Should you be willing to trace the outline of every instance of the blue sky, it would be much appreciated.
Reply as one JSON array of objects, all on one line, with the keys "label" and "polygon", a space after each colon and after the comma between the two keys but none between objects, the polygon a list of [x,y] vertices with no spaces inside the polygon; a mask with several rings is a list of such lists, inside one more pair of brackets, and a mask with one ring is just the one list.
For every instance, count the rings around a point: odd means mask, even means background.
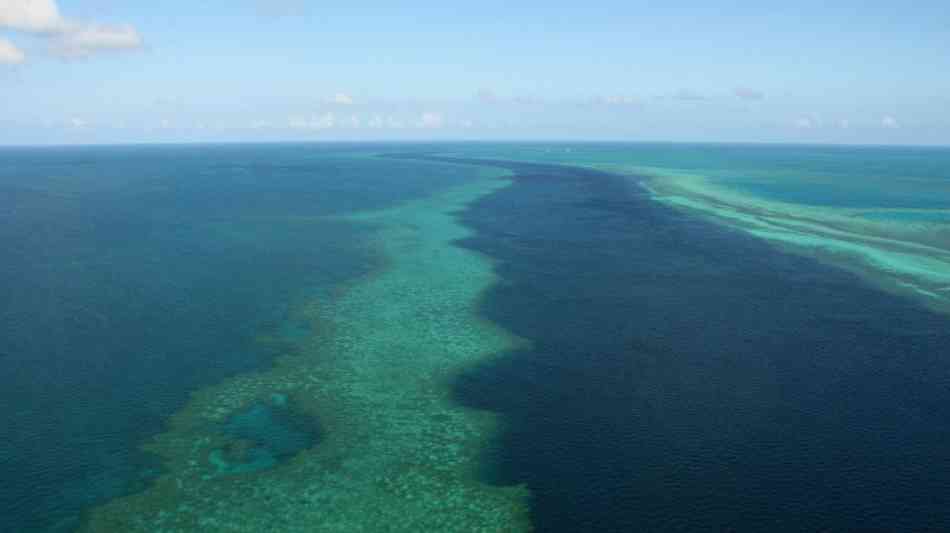
[{"label": "blue sky", "polygon": [[912,3],[864,1],[733,2],[545,1],[353,1],[333,3],[286,0],[119,2],[112,0],[0,0],[0,144],[272,140],[430,139],[553,139],[950,144],[950,2],[924,0]]}]

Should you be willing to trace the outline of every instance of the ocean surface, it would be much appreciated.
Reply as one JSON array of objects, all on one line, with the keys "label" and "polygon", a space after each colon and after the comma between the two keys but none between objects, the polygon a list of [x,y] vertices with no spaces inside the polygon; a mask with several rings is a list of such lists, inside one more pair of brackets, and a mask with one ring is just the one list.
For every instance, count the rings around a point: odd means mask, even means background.
[{"label": "ocean surface", "polygon": [[466,174],[437,166],[371,159],[372,150],[284,145],[280,146],[202,146],[0,149],[0,448],[0,531],[32,531],[54,526],[74,527],[80,510],[143,487],[162,470],[161,461],[139,449],[142,440],[161,430],[167,418],[182,407],[193,390],[268,364],[281,351],[280,343],[260,341],[263,336],[294,337],[296,325],[287,321],[290,310],[302,300],[327,292],[373,269],[379,258],[362,245],[369,229],[335,220],[332,216],[360,209],[380,209],[463,182]]},{"label": "ocean surface", "polygon": [[630,144],[474,144],[146,146],[0,149],[0,524],[1,531],[368,531],[914,531],[950,529],[950,316],[944,310],[950,213],[950,149],[915,148]]},{"label": "ocean surface", "polygon": [[[650,191],[654,199],[721,224],[741,230],[788,250],[855,272],[878,287],[891,292],[922,298],[928,307],[950,313],[950,149],[935,147],[813,146],[794,145],[614,144],[587,144],[483,146],[478,153],[514,161],[553,162],[596,169],[627,176]],[[469,156],[474,148],[468,148],[460,153]]]}]

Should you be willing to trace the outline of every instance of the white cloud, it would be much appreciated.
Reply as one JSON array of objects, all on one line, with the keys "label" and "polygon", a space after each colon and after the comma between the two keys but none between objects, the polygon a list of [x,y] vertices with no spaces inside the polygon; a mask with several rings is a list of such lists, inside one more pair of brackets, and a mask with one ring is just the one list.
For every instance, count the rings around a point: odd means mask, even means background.
[{"label": "white cloud", "polygon": [[[295,115],[288,118],[286,124],[287,128],[295,130],[319,131],[326,130],[356,130],[360,129],[385,130],[426,129],[432,130],[445,128],[450,125],[442,113],[434,112],[426,112],[413,116],[404,117],[397,115],[389,115],[380,113],[364,114],[345,114],[330,112],[310,115]],[[460,123],[462,127],[472,127],[472,123],[467,121]]]},{"label": "white cloud", "polygon": [[70,24],[60,15],[58,7],[54,0],[0,0],[0,27],[27,32],[56,32],[61,31]]},{"label": "white cloud", "polygon": [[288,121],[288,127],[292,129],[313,130],[323,130],[333,128],[337,122],[334,113],[325,113],[324,115],[307,117],[291,117]]},{"label": "white cloud", "polygon": [[890,116],[884,116],[881,120],[881,124],[884,128],[891,129],[896,129],[900,127],[899,123],[894,117]]},{"label": "white cloud", "polygon": [[142,47],[142,38],[134,27],[128,26],[114,26],[86,25],[63,33],[53,41],[53,49],[59,56],[72,58],[77,57],[84,57],[98,51],[136,50]]},{"label": "white cloud", "polygon": [[815,122],[809,117],[798,117],[793,123],[796,128],[801,129],[811,129],[815,126]]},{"label": "white cloud", "polygon": [[424,112],[417,123],[418,127],[425,129],[438,129],[443,127],[444,123],[444,119],[441,114],[433,112]]},{"label": "white cloud", "polygon": [[65,58],[84,57],[94,52],[138,49],[142,47],[142,38],[134,27],[128,25],[113,26],[75,21],[62,16],[55,0],[0,0],[0,29],[7,29],[34,34],[49,40],[52,52]]},{"label": "white cloud", "polygon": [[332,103],[340,105],[354,105],[354,100],[350,95],[343,93],[337,93],[331,100]]},{"label": "white cloud", "polygon": [[792,124],[797,129],[807,130],[819,128],[823,128],[825,123],[820,114],[812,112],[801,116],[795,119]]},{"label": "white cloud", "polygon": [[69,124],[74,128],[83,128],[87,125],[86,121],[82,119],[77,117],[74,117],[70,119]]},{"label": "white cloud", "polygon": [[13,65],[22,63],[25,59],[24,53],[11,42],[8,40],[0,38],[0,64],[6,64]]},{"label": "white cloud", "polygon": [[839,121],[839,128],[844,129],[849,129],[850,127],[850,121],[847,119],[843,119]]},{"label": "white cloud", "polygon": [[[255,130],[260,130],[271,129],[275,126],[269,121],[265,120],[254,120],[249,123],[249,128]],[[196,129],[204,129],[203,124],[199,123],[196,125]]]},{"label": "white cloud", "polygon": [[643,101],[635,97],[629,96],[600,96],[592,99],[593,103],[598,105],[621,106],[631,106],[640,107],[644,105]]},{"label": "white cloud", "polygon": [[380,129],[386,126],[383,117],[379,115],[375,115],[368,120],[367,126],[372,129]]},{"label": "white cloud", "polygon": [[362,121],[360,117],[356,115],[351,115],[347,121],[345,121],[345,125],[351,128],[358,129],[362,126]]}]

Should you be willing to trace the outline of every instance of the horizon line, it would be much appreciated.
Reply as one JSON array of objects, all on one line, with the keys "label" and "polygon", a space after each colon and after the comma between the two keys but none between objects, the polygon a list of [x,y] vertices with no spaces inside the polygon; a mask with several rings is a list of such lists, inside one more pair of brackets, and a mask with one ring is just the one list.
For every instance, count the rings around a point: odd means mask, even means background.
[{"label": "horizon line", "polygon": [[695,141],[673,140],[573,139],[441,139],[324,139],[320,140],[306,139],[266,140],[206,140],[105,142],[0,144],[0,149],[23,148],[68,148],[174,146],[268,145],[294,144],[331,145],[373,145],[396,144],[576,144],[681,145],[756,146],[791,146],[871,148],[950,148],[950,143],[859,143],[796,141]]}]

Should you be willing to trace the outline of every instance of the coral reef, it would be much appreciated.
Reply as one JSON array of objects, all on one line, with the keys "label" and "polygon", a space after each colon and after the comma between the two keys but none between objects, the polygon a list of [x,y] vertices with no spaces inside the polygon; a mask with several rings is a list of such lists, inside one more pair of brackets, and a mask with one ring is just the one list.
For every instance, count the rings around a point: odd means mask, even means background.
[{"label": "coral reef", "polygon": [[[113,501],[88,513],[83,532],[142,531],[166,533],[188,531],[517,531],[530,529],[527,491],[522,487],[495,487],[478,481],[478,461],[486,442],[496,434],[495,415],[462,407],[452,401],[450,383],[458,371],[524,343],[477,316],[479,295],[496,280],[488,259],[453,244],[470,233],[455,220],[455,213],[468,203],[507,185],[502,171],[485,168],[481,180],[391,209],[348,216],[349,222],[377,227],[372,246],[388,260],[383,268],[327,299],[307,301],[296,309],[293,323],[311,323],[313,333],[300,340],[268,370],[242,375],[195,393],[187,407],[170,419],[169,430],[148,442],[145,448],[163,457],[166,472],[146,491]],[[274,423],[275,412],[292,408],[295,415],[319,419],[320,435],[317,445],[302,448],[300,430]],[[254,428],[269,427],[270,438]]]}]

